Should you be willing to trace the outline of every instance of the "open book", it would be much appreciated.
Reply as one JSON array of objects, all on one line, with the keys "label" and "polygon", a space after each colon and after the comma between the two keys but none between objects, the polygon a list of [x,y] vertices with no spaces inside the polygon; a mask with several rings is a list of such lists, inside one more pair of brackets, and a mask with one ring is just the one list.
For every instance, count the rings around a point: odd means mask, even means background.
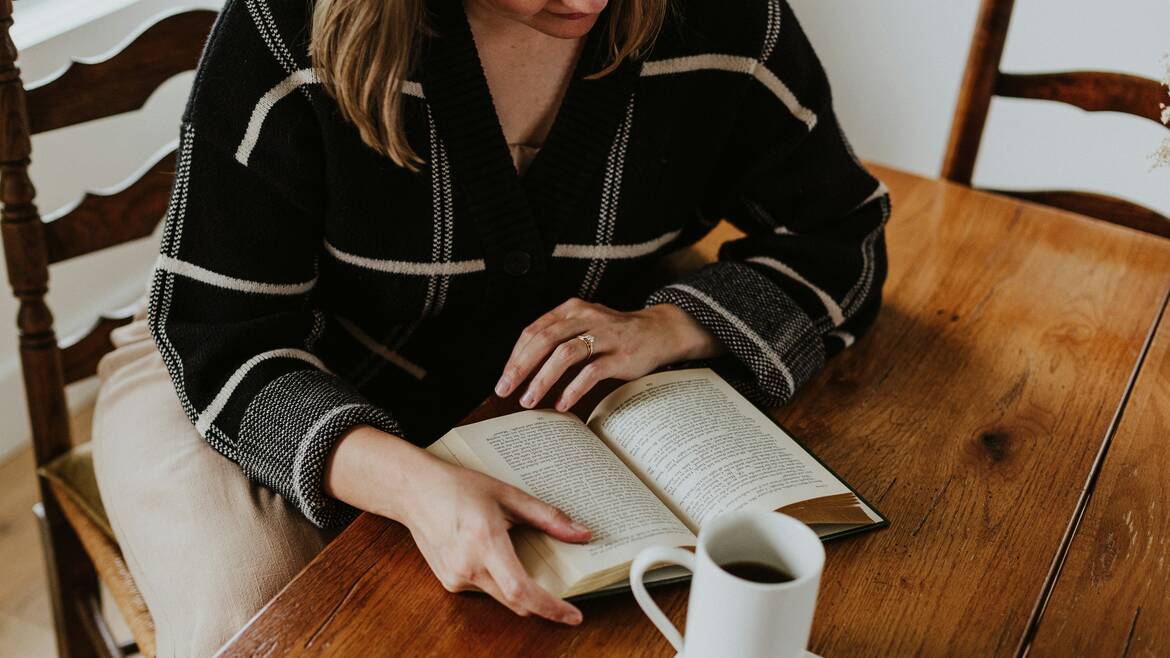
[{"label": "open book", "polygon": [[[709,368],[656,372],[621,386],[600,401],[585,422],[574,415],[553,410],[528,410],[455,428],[427,449],[443,459],[491,475],[558,507],[593,530],[592,542],[580,546],[562,542],[528,527],[515,528],[513,538],[520,560],[539,585],[564,598],[627,586],[629,564],[641,549],[650,545],[693,547],[702,524],[721,513],[744,508],[778,510],[806,522],[824,539],[887,525],[886,520],[766,415]],[[678,579],[679,569],[664,568],[647,576],[647,582]]]}]

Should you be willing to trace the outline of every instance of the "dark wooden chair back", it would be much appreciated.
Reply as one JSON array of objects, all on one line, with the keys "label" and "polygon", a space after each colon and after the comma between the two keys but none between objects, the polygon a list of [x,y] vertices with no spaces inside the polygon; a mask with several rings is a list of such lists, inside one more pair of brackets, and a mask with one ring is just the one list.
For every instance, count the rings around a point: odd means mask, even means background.
[{"label": "dark wooden chair back", "polygon": [[[979,15],[960,92],[942,172],[943,178],[966,185],[970,185],[992,97],[996,96],[1053,101],[1069,104],[1087,111],[1108,111],[1124,113],[1148,119],[1161,125],[1161,104],[1167,100],[1165,88],[1157,81],[1126,74],[1086,71],[1036,74],[1009,74],[999,70],[1015,0],[984,0]],[[1072,191],[1015,191],[995,190],[1000,193],[1065,209],[1158,235],[1170,238],[1170,219],[1152,210],[1130,202],[1100,194]]]},{"label": "dark wooden chair back", "polygon": [[190,11],[166,16],[139,34],[130,44],[105,60],[93,63],[73,62],[56,76],[33,87],[25,88],[14,62],[17,53],[8,33],[11,25],[11,0],[0,0],[0,40],[0,119],[4,124],[0,139],[0,197],[4,247],[10,283],[20,304],[18,317],[19,339],[38,465],[50,460],[71,447],[63,386],[95,374],[97,361],[110,349],[109,333],[129,317],[101,318],[86,333],[58,342],[55,337],[52,315],[45,302],[51,265],[151,235],[164,214],[175,169],[174,150],[155,157],[140,175],[109,194],[86,193],[78,205],[44,222],[35,204],[35,188],[28,174],[32,135],[138,109],[163,82],[195,67],[216,13],[211,11]]},{"label": "dark wooden chair back", "polygon": [[[32,135],[139,109],[163,82],[195,67],[217,13],[205,10],[180,12],[160,17],[117,52],[98,62],[75,62],[48,81],[26,89],[15,64],[18,54],[11,38],[13,0],[0,0],[0,227],[10,283],[19,304],[17,319],[20,354],[37,467],[43,466],[73,448],[64,386],[94,374],[99,359],[111,349],[110,331],[129,320],[130,314],[99,318],[89,331],[58,342],[46,300],[50,265],[151,235],[165,213],[173,177],[174,151],[154,157],[139,176],[107,194],[86,194],[78,205],[44,222],[35,204],[36,191],[28,173]],[[59,651],[65,656],[118,655],[90,609],[96,594],[96,574],[76,535],[62,511],[62,506],[44,479],[39,479],[51,591]]]}]

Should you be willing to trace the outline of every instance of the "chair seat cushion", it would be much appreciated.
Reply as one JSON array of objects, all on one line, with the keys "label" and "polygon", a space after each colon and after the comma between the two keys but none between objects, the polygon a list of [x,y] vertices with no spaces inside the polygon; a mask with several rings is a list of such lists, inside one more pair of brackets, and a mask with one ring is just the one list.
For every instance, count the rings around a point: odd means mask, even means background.
[{"label": "chair seat cushion", "polygon": [[76,447],[38,470],[38,474],[47,481],[67,520],[90,557],[101,581],[108,588],[142,655],[152,658],[156,655],[155,629],[151,615],[125,563],[113,532],[98,490],[92,457],[90,438],[93,407],[92,403],[84,406],[70,417]]},{"label": "chair seat cushion", "polygon": [[91,397],[88,402],[73,410],[70,419],[74,448],[37,470],[38,474],[54,484],[54,489],[65,494],[112,542],[117,542],[101,499],[93,466],[91,439],[95,399]]},{"label": "chair seat cushion", "polygon": [[112,540],[116,541],[99,492],[93,466],[91,443],[87,441],[77,446],[40,469],[39,474],[57,485],[56,490],[67,495],[106,536]]}]

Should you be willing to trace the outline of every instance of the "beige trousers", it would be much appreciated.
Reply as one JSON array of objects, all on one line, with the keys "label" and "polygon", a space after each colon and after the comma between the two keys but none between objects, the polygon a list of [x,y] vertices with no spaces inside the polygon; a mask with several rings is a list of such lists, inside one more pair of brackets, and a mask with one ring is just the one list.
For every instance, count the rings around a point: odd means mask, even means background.
[{"label": "beige trousers", "polygon": [[102,381],[94,418],[93,445],[95,470],[103,502],[129,568],[149,608],[157,630],[158,656],[211,656],[322,549],[330,537],[313,526],[278,495],[247,480],[238,467],[205,444],[183,412],[170,379],[142,316],[113,333],[114,350],[101,361],[98,374]]}]

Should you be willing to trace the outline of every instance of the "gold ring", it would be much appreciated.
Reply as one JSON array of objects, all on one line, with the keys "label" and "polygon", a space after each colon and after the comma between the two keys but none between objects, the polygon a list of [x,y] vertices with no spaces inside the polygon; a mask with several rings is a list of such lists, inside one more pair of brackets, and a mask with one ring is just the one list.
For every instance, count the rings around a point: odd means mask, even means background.
[{"label": "gold ring", "polygon": [[595,338],[591,335],[587,334],[583,334],[576,336],[576,339],[583,341],[586,345],[588,349],[587,359],[591,358],[593,354]]}]

